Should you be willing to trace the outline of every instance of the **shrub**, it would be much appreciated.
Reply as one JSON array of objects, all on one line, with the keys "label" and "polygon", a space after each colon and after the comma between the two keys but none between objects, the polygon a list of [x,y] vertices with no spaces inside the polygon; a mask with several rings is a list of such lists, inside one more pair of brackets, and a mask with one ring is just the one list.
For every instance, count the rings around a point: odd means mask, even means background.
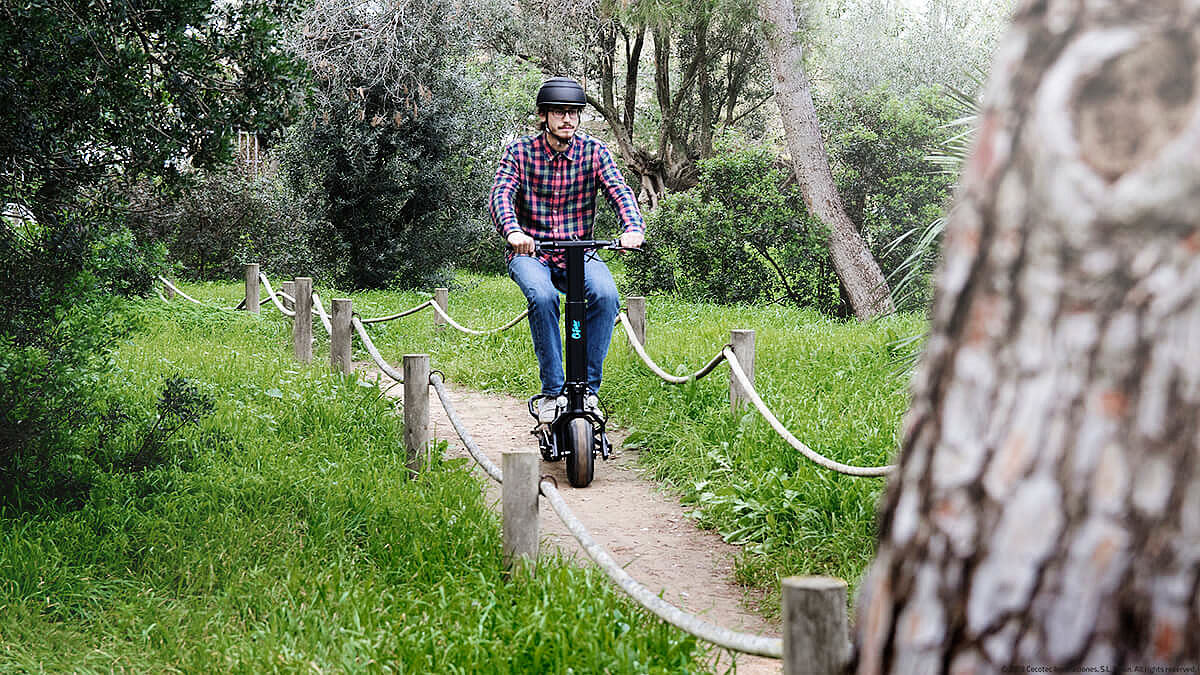
[{"label": "shrub", "polygon": [[[648,256],[629,258],[630,285],[637,292],[673,291],[688,299],[733,303],[758,303],[781,299],[835,316],[850,315],[827,249],[827,230],[805,207],[791,178],[791,168],[778,162],[769,149],[740,143],[731,136],[719,141],[716,155],[700,164],[700,180],[694,189],[668,196],[649,217]],[[869,94],[821,104],[821,117],[835,179],[845,207],[886,276],[894,281],[918,243],[917,233],[939,217],[948,198],[953,176],[939,170],[926,154],[946,136],[942,125],[953,116],[953,104],[932,90],[903,99],[881,90]],[[928,289],[905,295],[904,310],[919,306],[928,300]],[[920,265],[931,269],[935,251],[931,248]]]},{"label": "shrub", "polygon": [[144,183],[133,192],[138,204],[130,221],[141,239],[166,243],[169,259],[185,277],[200,280],[226,280],[241,277],[243,263],[256,261],[267,275],[284,277],[307,276],[332,279],[343,273],[345,244],[330,225],[308,213],[278,175],[250,175],[235,169],[199,173],[190,187],[171,196],[159,196],[151,185]]},{"label": "shrub", "polygon": [[139,247],[130,231],[115,224],[121,211],[77,207],[41,222],[28,221],[17,227],[7,219],[0,227],[0,273],[6,281],[0,288],[0,304],[7,310],[0,314],[0,503],[25,508],[47,499],[74,499],[85,490],[96,467],[96,446],[92,441],[106,410],[110,350],[132,328],[132,322],[120,307],[120,297],[148,293],[161,260],[161,247]]},{"label": "shrub", "polygon": [[700,163],[700,177],[696,188],[667,196],[649,216],[646,256],[627,256],[628,281],[634,292],[672,291],[687,299],[731,303],[756,303],[783,299],[828,313],[842,313],[838,281],[826,248],[823,226],[805,213],[797,188],[789,184],[786,170],[776,165],[773,154],[763,146],[741,145],[730,137],[721,139],[716,156]]},{"label": "shrub", "polygon": [[[821,106],[821,117],[837,185],[848,215],[858,227],[885,275],[893,285],[897,280],[897,272],[917,244],[917,233],[941,215],[949,198],[954,176],[940,170],[927,156],[947,136],[944,125],[953,118],[955,109],[950,99],[932,90],[924,90],[904,98],[897,97],[884,88],[858,96],[849,97]],[[928,289],[906,296],[907,305],[898,309],[914,309],[928,302],[928,293]],[[931,248],[920,266],[928,270],[932,267],[936,251]]]},{"label": "shrub", "polygon": [[358,288],[425,287],[448,281],[450,271],[486,233],[483,207],[503,138],[512,125],[505,95],[528,85],[527,67],[516,77],[487,77],[495,71],[475,58],[480,38],[499,29],[505,13],[499,4],[486,2],[350,3],[322,0],[311,4],[302,17],[307,28],[293,43],[317,77],[307,113],[290,131],[281,153],[281,167],[307,212],[330,222],[346,244],[347,284]]}]

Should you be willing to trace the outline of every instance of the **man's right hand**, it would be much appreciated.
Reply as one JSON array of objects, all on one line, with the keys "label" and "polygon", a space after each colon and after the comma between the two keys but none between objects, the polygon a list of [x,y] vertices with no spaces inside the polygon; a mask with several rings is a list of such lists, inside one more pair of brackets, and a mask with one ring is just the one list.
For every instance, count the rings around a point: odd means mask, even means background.
[{"label": "man's right hand", "polygon": [[517,255],[533,255],[535,248],[535,240],[523,232],[517,231],[509,234],[506,239],[509,244]]}]

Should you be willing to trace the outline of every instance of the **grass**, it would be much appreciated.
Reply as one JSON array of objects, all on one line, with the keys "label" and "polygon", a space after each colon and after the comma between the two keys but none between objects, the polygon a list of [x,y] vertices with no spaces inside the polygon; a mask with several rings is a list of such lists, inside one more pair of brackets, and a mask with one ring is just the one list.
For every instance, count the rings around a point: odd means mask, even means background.
[{"label": "grass", "polygon": [[[498,516],[485,504],[480,480],[457,461],[441,462],[414,478],[404,468],[401,422],[374,387],[350,377],[332,375],[324,366],[300,367],[291,360],[287,324],[277,316],[255,317],[154,300],[134,307],[144,327],[116,351],[118,386],[133,410],[150,411],[164,379],[182,373],[215,398],[215,412],[169,440],[171,462],[136,473],[101,475],[82,507],[26,514],[0,513],[0,672],[120,671],[249,672],[277,671],[524,672],[697,672],[704,654],[700,644],[627,603],[602,577],[553,558],[542,560],[535,581],[507,582],[502,564]],[[210,300],[231,294],[228,286],[189,289]]]},{"label": "grass", "polygon": [[[722,366],[701,381],[685,385],[668,385],[649,372],[628,346],[618,326],[606,365],[602,397],[613,410],[614,421],[632,430],[627,443],[641,449],[640,459],[658,480],[677,491],[701,525],[718,530],[729,541],[745,545],[735,568],[740,581],[769,594],[762,610],[770,617],[778,611],[779,579],[792,574],[828,574],[846,579],[854,588],[874,553],[876,505],[885,479],[844,476],[811,464],[783,441],[754,410],[732,416],[728,402],[728,369]],[[864,324],[833,320],[811,311],[788,307],[727,307],[655,297],[648,300],[648,351],[669,372],[688,374],[710,359],[729,339],[730,329],[756,330],[756,388],[784,425],[816,451],[847,464],[878,465],[893,462],[901,416],[908,403],[901,363],[912,347],[904,339],[923,330],[923,318],[905,313]],[[538,389],[535,361],[525,323],[499,335],[472,337],[451,329],[435,333],[429,312],[368,328],[385,357],[398,364],[403,353],[430,353],[432,364],[452,380],[476,388],[526,396]],[[469,328],[498,327],[525,308],[517,286],[506,278],[463,275],[451,292],[450,314]],[[426,293],[374,292],[346,295],[318,287],[321,297],[351,297],[361,316],[379,316],[412,307],[430,296]],[[242,290],[235,284],[197,286],[197,295],[235,305]],[[324,331],[318,329],[318,354],[324,354]],[[370,359],[357,349],[355,359]]]}]

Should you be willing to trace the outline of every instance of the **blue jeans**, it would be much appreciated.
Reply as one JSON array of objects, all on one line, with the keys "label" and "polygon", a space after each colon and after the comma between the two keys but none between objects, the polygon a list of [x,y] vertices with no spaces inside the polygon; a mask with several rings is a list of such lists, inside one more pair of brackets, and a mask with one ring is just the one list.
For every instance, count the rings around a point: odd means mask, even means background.
[{"label": "blue jeans", "polygon": [[[534,349],[538,362],[543,394],[556,395],[561,391],[565,380],[559,320],[560,292],[565,293],[566,270],[553,268],[530,256],[519,255],[513,257],[509,264],[509,275],[520,287],[528,302],[530,327]],[[585,295],[586,301],[585,330],[587,342],[587,376],[590,389],[596,393],[601,385],[603,363],[608,351],[620,302],[614,281],[604,262],[590,255],[585,265]]]}]

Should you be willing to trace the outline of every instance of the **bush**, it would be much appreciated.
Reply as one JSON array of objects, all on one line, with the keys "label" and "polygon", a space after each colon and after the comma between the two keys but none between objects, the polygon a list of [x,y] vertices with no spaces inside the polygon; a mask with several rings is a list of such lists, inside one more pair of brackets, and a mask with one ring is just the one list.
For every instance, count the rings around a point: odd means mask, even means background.
[{"label": "bush", "polygon": [[[836,182],[848,215],[856,225],[890,283],[895,284],[903,262],[914,249],[918,239],[914,235],[941,215],[948,201],[954,176],[943,172],[927,156],[946,136],[944,125],[954,117],[954,108],[950,99],[928,89],[901,99],[883,89],[821,106],[821,116]],[[928,302],[929,293],[926,287],[904,299],[908,304],[898,308],[904,310],[916,309]],[[936,252],[932,247],[920,266],[931,271]]]},{"label": "bush", "polygon": [[773,154],[763,147],[739,144],[731,136],[720,140],[716,156],[700,163],[700,177],[696,188],[667,196],[649,216],[646,255],[626,257],[627,277],[633,292],[672,291],[687,299],[725,303],[758,303],[783,299],[831,314],[843,313],[838,281],[827,251],[824,226],[806,214],[797,189],[789,184],[786,170],[776,165]]},{"label": "bush", "polygon": [[99,451],[94,440],[109,405],[107,391],[111,369],[110,349],[132,328],[132,321],[120,308],[121,297],[148,293],[161,263],[162,247],[138,247],[131,232],[118,224],[122,211],[76,207],[45,222],[5,220],[0,227],[0,273],[6,280],[0,288],[0,304],[7,310],[0,314],[0,504],[26,508],[45,500],[71,500],[84,493],[95,470]]},{"label": "bush", "polygon": [[328,223],[315,218],[301,207],[299,200],[277,175],[250,175],[236,169],[199,173],[191,186],[175,195],[159,196],[150,184],[142,184],[133,193],[139,203],[130,222],[142,240],[165,242],[169,259],[184,277],[199,280],[225,280],[241,277],[244,262],[258,262],[264,274],[288,278],[299,276],[334,279],[344,272],[346,245]]},{"label": "bush", "polygon": [[507,11],[493,2],[351,3],[324,0],[312,3],[302,18],[308,28],[293,43],[317,77],[307,114],[290,129],[281,154],[281,167],[307,212],[331,223],[346,244],[347,270],[343,284],[359,288],[426,287],[449,282],[450,272],[462,260],[471,259],[471,250],[487,233],[484,205],[503,139],[512,126],[512,94],[535,86],[529,67],[518,68],[515,75],[502,74],[501,63],[481,63],[477,57],[480,40],[500,29]]},{"label": "bush", "polygon": [[[729,136],[718,142],[716,156],[700,163],[700,180],[694,189],[668,196],[649,217],[648,256],[629,258],[631,288],[638,292],[674,291],[687,299],[731,303],[758,303],[782,299],[842,318],[850,314],[828,252],[826,229],[804,206],[788,166],[781,165],[769,149],[741,143]],[[951,101],[929,90],[903,100],[882,89],[867,95],[821,104],[821,117],[834,174],[844,206],[885,274],[893,283],[917,244],[917,233],[942,214],[954,177],[941,171],[925,155],[946,136],[942,125],[954,115]],[[928,301],[928,288],[905,296],[904,309],[913,309]],[[931,249],[921,266],[931,269],[935,252]]]}]

